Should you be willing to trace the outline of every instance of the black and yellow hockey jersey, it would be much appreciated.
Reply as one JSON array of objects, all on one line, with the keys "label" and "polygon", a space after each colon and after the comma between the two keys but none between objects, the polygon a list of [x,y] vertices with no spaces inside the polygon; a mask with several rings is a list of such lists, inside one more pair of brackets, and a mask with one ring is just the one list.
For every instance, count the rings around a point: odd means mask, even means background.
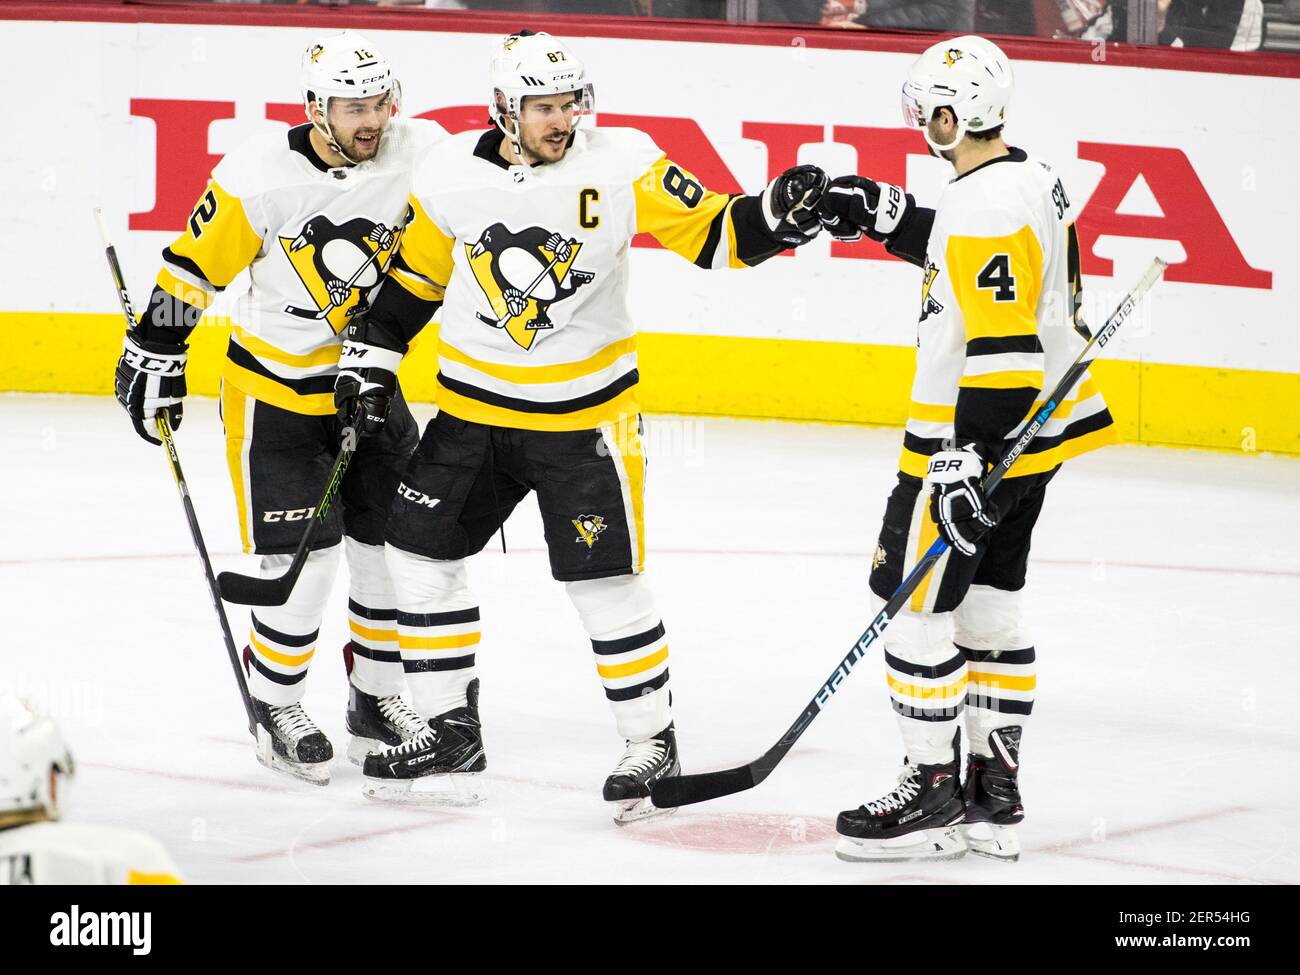
[{"label": "black and yellow hockey jersey", "polygon": [[387,284],[367,319],[407,342],[441,304],[437,402],[440,408],[467,421],[531,430],[587,430],[638,412],[636,332],[627,305],[628,248],[636,233],[649,233],[664,246],[703,268],[738,268],[756,264],[781,250],[763,224],[759,198],[714,193],[668,158],[644,132],[623,128],[577,129],[562,161],[529,167],[508,165],[499,152],[503,135],[497,130],[464,133],[444,140],[422,159],[414,176],[411,206],[414,213]]},{"label": "black and yellow hockey jersey", "polygon": [[[916,367],[900,463],[902,473],[924,478],[928,459],[947,439],[983,444],[986,454],[1000,455],[1042,403],[1045,384],[1055,383],[1078,355],[1084,341],[1074,327],[1081,293],[1077,241],[1066,191],[1052,168],[1013,148],[1009,155],[991,160],[953,180],[944,190],[936,210],[912,222],[920,228],[933,218],[924,252]],[[1086,373],[1072,395],[1059,408],[1007,476],[1024,476],[1049,470],[1063,461],[1117,439],[1112,417],[1092,378]],[[907,257],[919,264],[922,248],[912,241],[891,243],[890,249]]]},{"label": "black and yellow hockey jersey", "polygon": [[376,158],[354,166],[331,168],[312,150],[309,125],[253,139],[222,159],[188,221],[185,231],[163,253],[164,262],[143,321],[146,336],[173,342],[187,334],[216,296],[247,267],[252,287],[231,312],[234,326],[222,380],[263,402],[306,415],[333,414],[333,388],[344,328],[351,317],[365,307],[396,253],[409,217],[410,175],[418,155],[447,133],[432,121],[396,119],[387,127]]}]

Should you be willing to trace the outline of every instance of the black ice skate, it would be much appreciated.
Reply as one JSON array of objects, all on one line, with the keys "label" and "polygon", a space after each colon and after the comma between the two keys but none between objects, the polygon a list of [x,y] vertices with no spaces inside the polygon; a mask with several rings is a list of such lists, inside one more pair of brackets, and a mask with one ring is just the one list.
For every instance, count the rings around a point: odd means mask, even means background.
[{"label": "black ice skate", "polygon": [[953,758],[950,762],[932,765],[905,763],[900,772],[896,788],[882,798],[839,814],[836,828],[841,837],[835,853],[842,860],[857,861],[947,860],[962,857],[967,849],[965,839],[958,827],[964,820],[964,811],[959,775],[960,731],[953,739]]},{"label": "black ice skate", "polygon": [[1024,812],[1017,781],[1021,732],[1020,725],[994,730],[989,736],[989,745],[994,757],[989,758],[973,754],[969,755],[963,793],[966,810],[963,830],[971,853],[1013,863],[1020,858],[1020,845],[1015,826],[1024,819]]},{"label": "black ice skate", "polygon": [[427,723],[398,695],[380,697],[368,694],[350,684],[349,701],[346,717],[346,727],[352,737],[348,749],[348,758],[353,764],[362,765],[367,756],[401,744],[417,736],[427,727]]},{"label": "black ice skate", "polygon": [[671,813],[674,809],[660,809],[654,806],[650,798],[651,786],[661,778],[681,774],[674,727],[671,722],[666,728],[650,739],[640,742],[628,741],[620,761],[607,778],[602,793],[604,800],[615,805],[615,822],[621,825],[658,814]]},{"label": "black ice skate", "polygon": [[329,764],[334,755],[331,743],[305,712],[300,703],[284,706],[274,706],[250,697],[257,725],[255,730],[258,761],[269,769],[282,772],[316,785],[327,785],[330,780]]},{"label": "black ice skate", "polygon": [[478,708],[479,680],[474,678],[467,687],[467,705],[429,719],[420,733],[402,743],[365,758],[363,794],[372,799],[447,805],[475,805],[483,800],[476,776],[487,767]]}]

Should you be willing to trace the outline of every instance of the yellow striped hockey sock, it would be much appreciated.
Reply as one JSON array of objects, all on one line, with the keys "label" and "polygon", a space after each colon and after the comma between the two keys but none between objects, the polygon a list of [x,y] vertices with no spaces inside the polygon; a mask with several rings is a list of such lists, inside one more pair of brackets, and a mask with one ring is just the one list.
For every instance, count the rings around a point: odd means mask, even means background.
[{"label": "yellow striped hockey sock", "polygon": [[431,717],[466,705],[466,688],[475,675],[475,649],[481,638],[480,614],[478,606],[441,612],[415,613],[397,611],[398,639],[403,667],[412,695],[412,705],[423,717]]},{"label": "yellow striped hockey sock", "polygon": [[628,740],[644,740],[663,730],[671,720],[669,714],[669,691],[668,646],[664,626],[659,622],[652,628],[626,636],[602,634],[603,639],[591,638],[597,671],[614,714],[619,733]]},{"label": "yellow striped hockey sock", "polygon": [[404,687],[403,665],[399,646],[396,609],[368,606],[350,597],[348,605],[349,615],[351,666],[349,673],[353,684],[363,692],[379,697],[400,694]]},{"label": "yellow striped hockey sock", "polygon": [[967,662],[969,681],[966,693],[966,725],[971,751],[986,757],[992,756],[989,734],[997,728],[1026,724],[1032,709],[1036,685],[1036,655],[1033,647],[1001,651],[977,650],[958,646]]},{"label": "yellow striped hockey sock", "polygon": [[961,715],[967,684],[966,660],[959,652],[936,663],[924,663],[905,660],[887,650],[885,654],[886,676],[892,706],[897,714],[908,757],[915,763],[928,763],[951,760],[951,744],[955,723]]}]

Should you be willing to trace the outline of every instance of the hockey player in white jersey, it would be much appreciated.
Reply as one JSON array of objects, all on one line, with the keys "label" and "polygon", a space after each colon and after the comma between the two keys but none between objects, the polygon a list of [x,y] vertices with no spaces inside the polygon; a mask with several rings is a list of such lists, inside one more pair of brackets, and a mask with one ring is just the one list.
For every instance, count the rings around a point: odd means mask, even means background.
[{"label": "hockey player in white jersey", "polygon": [[[1080,294],[1078,249],[1067,192],[1051,167],[1001,139],[1013,87],[1012,67],[996,44],[966,35],[936,44],[915,60],[903,89],[905,118],[956,171],[934,210],[923,208],[899,188],[854,175],[832,181],[818,209],[830,233],[848,240],[864,232],[922,270],[916,369],[896,486],[888,501],[870,578],[877,613],[940,533],[951,547],[884,633],[887,681],[908,756],[894,791],[838,816],[839,856],[853,860],[943,859],[974,852],[1011,861],[1020,853],[1014,826],[1024,818],[1018,782],[1020,740],[1035,697],[1035,651],[1020,608],[1031,536],[1049,482],[1063,461],[1114,440],[1114,425],[1101,394],[1087,375],[1003,480],[994,499],[985,499],[978,483],[1040,406],[1045,377],[1053,383],[1071,363],[1084,342],[1074,329]],[[960,722],[964,713],[969,749],[964,786],[960,779]]]},{"label": "hockey player in white jersey", "polygon": [[[221,410],[243,549],[261,556],[261,573],[281,576],[319,502],[338,446],[341,428],[332,400],[343,329],[366,306],[400,245],[409,217],[409,177],[417,155],[447,133],[433,122],[397,119],[401,90],[389,63],[364,36],[351,31],[322,38],[303,54],[301,81],[307,124],[253,139],[221,160],[180,237],[163,252],[163,266],[139,327],[128,334],[117,370],[117,394],[142,437],[156,443],[150,420],[161,409],[179,427],[185,390],[186,338],[215,296],[247,268],[252,287],[232,314],[234,327],[222,373]],[[341,502],[330,511],[288,603],[254,611],[244,662],[257,719],[258,760],[318,785],[328,783],[332,744],[301,707],[306,675],[342,547],[348,564],[351,640],[344,652],[351,683],[347,719],[352,760],[411,736],[424,725],[400,696],[404,683],[396,639],[394,595],[383,555],[384,520],[401,471],[417,440],[418,428],[398,392],[384,434],[361,443],[342,481]]]},{"label": "hockey player in white jersey", "polygon": [[642,572],[645,549],[636,336],[626,305],[628,247],[641,231],[702,268],[744,268],[808,240],[822,228],[811,208],[826,177],[809,165],[782,173],[760,196],[728,196],[710,192],[638,130],[578,125],[591,110],[593,92],[581,60],[551,35],[522,33],[506,38],[492,64],[491,129],[452,136],[426,155],[413,178],[414,215],[388,283],[367,316],[350,326],[335,396],[343,409],[359,398],[375,428],[381,423],[395,373],[411,339],[440,307],[438,407],[403,477],[389,520],[387,553],[397,591],[399,639],[415,708],[430,721],[422,736],[366,760],[366,794],[387,798],[474,802],[479,795],[471,775],[486,767],[474,669],[480,613],[468,585],[465,559],[478,552],[528,492],[537,492],[554,579],[562,581],[592,644],[596,668],[627,748],[602,790],[620,822],[650,814],[649,784],[680,769],[670,708],[667,636]]},{"label": "hockey player in white jersey", "polygon": [[137,831],[108,826],[61,823],[60,789],[74,773],[74,761],[54,721],[12,694],[0,693],[0,885],[149,885],[181,883],[180,872],[158,840]]}]

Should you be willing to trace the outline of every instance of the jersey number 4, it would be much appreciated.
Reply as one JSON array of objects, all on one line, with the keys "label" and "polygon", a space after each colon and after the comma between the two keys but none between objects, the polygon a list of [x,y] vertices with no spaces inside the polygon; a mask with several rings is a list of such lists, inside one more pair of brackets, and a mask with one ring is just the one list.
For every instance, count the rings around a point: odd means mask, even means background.
[{"label": "jersey number 4", "polygon": [[1016,300],[1016,283],[1010,268],[1009,254],[996,254],[986,264],[976,277],[977,288],[992,291],[995,302],[1011,302]]}]

